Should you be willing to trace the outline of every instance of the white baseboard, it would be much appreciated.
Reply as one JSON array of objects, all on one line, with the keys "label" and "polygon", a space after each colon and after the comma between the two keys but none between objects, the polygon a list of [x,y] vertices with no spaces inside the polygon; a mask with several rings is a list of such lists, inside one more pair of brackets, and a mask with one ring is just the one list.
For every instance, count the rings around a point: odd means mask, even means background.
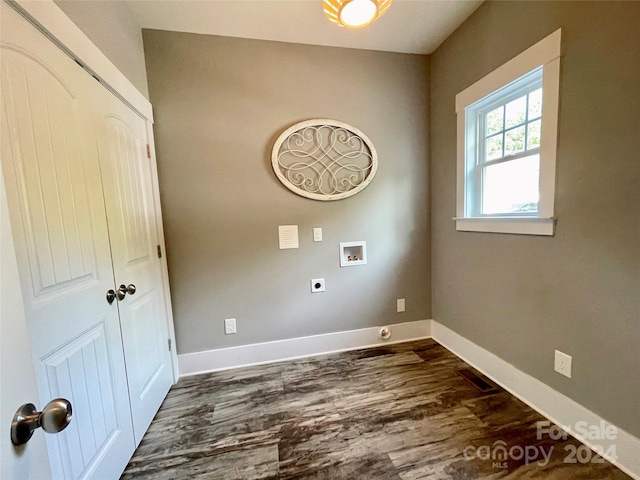
[{"label": "white baseboard", "polygon": [[416,321],[389,325],[392,331],[392,337],[387,340],[382,340],[379,335],[380,327],[375,327],[267,342],[178,355],[180,377],[228,369],[294,359],[329,353],[339,352],[427,338],[431,337],[431,320]]},{"label": "white baseboard", "polygon": [[[579,404],[533,377],[525,373],[488,351],[470,341],[436,321],[432,320],[431,330],[433,339],[500,385],[505,389],[557,425],[562,427],[571,435],[590,448],[596,446],[603,447],[604,453],[614,444],[617,458],[605,458],[633,478],[640,480],[640,439],[611,424],[598,415]],[[585,422],[589,426],[603,426],[617,429],[616,439],[610,440],[603,438],[592,441],[574,430],[577,422]]]}]

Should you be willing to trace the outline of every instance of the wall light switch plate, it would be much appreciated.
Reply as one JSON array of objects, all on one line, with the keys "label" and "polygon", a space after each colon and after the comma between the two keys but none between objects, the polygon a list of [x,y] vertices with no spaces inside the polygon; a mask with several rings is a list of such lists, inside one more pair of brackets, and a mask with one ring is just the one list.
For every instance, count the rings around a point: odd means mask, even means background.
[{"label": "wall light switch plate", "polygon": [[322,228],[316,227],[314,228],[313,229],[313,241],[316,242],[322,242],[323,238]]},{"label": "wall light switch plate", "polygon": [[403,298],[401,299],[397,299],[397,312],[405,312],[405,299]]},{"label": "wall light switch plate", "polygon": [[224,320],[225,330],[225,335],[234,334],[238,333],[237,332],[236,325],[236,321],[237,320],[235,318],[227,319]]}]

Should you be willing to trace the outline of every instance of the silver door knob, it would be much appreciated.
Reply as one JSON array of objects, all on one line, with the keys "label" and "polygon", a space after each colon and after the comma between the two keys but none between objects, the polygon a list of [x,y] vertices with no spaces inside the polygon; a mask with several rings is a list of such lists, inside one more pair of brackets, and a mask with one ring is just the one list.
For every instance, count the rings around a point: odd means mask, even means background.
[{"label": "silver door knob", "polygon": [[123,284],[122,286],[121,284],[116,292],[117,298],[120,301],[124,299],[127,293],[127,289],[125,285]]},{"label": "silver door knob", "polygon": [[27,443],[37,428],[42,427],[45,432],[50,433],[57,433],[65,429],[71,421],[72,417],[72,406],[70,402],[63,398],[56,398],[48,403],[41,412],[38,412],[34,404],[28,403],[21,406],[15,413],[11,426],[11,439],[13,444],[18,446]]},{"label": "silver door knob", "polygon": [[118,291],[118,299],[120,300],[124,299],[124,298],[126,294],[133,295],[135,294],[136,290],[136,288],[134,284],[125,285],[123,284],[119,286]]},{"label": "silver door knob", "polygon": [[111,305],[116,298],[116,293],[113,289],[109,289],[106,295],[106,299],[109,304]]}]

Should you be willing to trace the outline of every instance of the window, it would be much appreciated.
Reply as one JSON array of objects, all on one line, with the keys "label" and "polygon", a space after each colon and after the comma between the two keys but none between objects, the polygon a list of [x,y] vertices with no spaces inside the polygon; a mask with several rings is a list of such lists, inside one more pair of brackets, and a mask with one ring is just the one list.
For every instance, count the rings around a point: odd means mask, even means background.
[{"label": "window", "polygon": [[555,159],[556,155],[560,49],[560,30],[558,30],[456,96],[456,108],[458,119],[458,194],[456,224],[457,230],[544,235],[554,235]]}]

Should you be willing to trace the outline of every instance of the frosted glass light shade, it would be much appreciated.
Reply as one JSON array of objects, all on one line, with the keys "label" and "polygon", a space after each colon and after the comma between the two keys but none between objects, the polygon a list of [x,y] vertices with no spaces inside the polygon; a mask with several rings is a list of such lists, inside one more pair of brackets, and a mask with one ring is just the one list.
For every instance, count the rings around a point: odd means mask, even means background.
[{"label": "frosted glass light shade", "polygon": [[324,11],[329,20],[338,25],[350,28],[361,28],[371,23],[384,14],[393,0],[324,0]]}]

